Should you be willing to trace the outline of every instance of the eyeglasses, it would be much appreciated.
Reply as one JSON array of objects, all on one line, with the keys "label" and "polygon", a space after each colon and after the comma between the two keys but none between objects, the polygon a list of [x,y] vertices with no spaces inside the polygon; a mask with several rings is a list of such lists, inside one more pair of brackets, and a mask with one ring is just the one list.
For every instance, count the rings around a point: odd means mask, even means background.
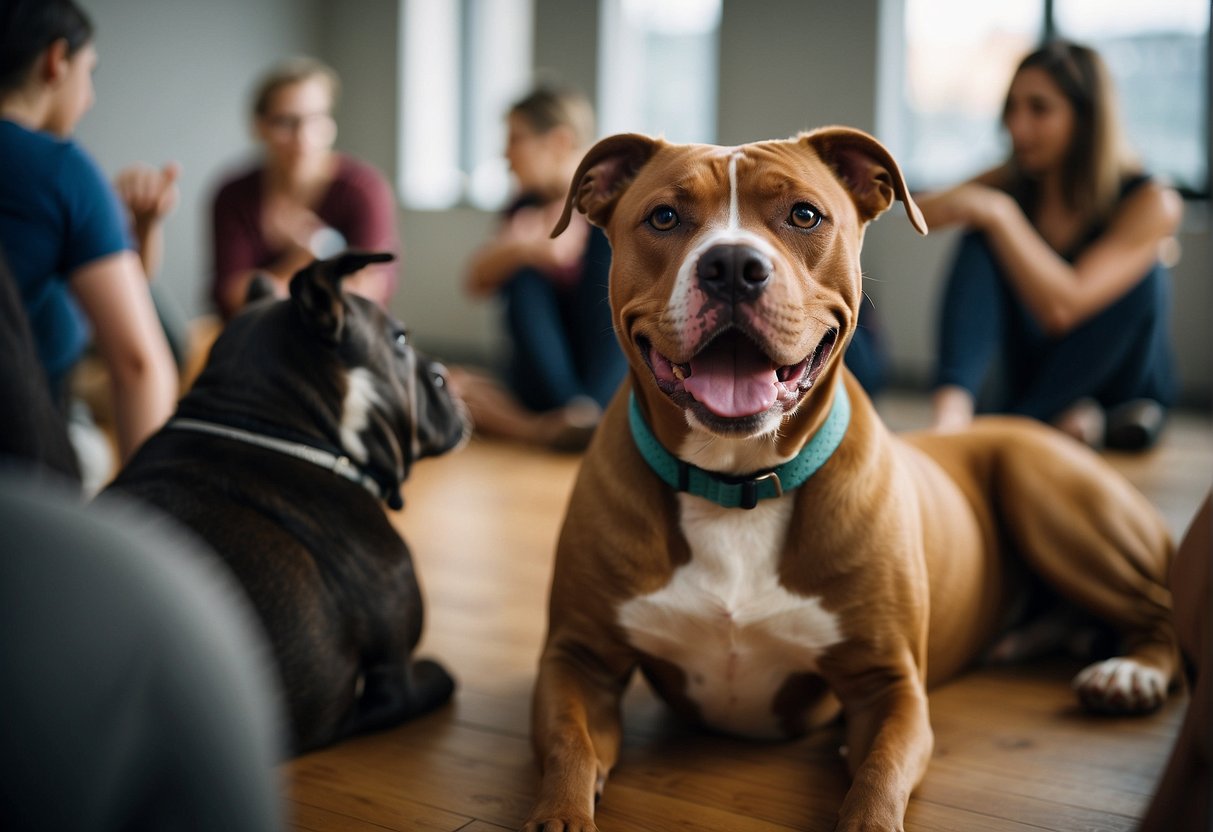
[{"label": "eyeglasses", "polygon": [[320,126],[329,127],[332,123],[332,117],[327,111],[308,114],[297,114],[287,113],[263,116],[262,120],[269,131],[281,135],[292,135],[299,131],[305,130]]}]

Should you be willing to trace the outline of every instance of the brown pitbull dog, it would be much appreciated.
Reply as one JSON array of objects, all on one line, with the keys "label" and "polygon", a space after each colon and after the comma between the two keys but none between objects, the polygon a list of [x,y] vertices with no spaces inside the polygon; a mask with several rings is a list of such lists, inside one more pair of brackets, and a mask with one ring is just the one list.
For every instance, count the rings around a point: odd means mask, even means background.
[{"label": "brown pitbull dog", "polygon": [[549,628],[534,695],[533,736],[543,775],[526,830],[593,830],[593,809],[620,749],[622,695],[637,667],[672,706],[715,730],[758,738],[794,737],[843,714],[852,784],[840,809],[839,830],[901,830],[909,796],[923,777],[934,746],[925,689],[967,667],[1002,633],[1023,599],[1048,591],[1115,629],[1118,652],[1075,678],[1078,695],[1092,709],[1137,713],[1159,707],[1177,671],[1177,651],[1166,581],[1173,546],[1164,523],[1146,500],[1094,453],[1045,425],[1013,418],[985,418],[963,433],[893,436],[842,361],[855,328],[862,294],[860,251],[866,225],[900,199],[916,229],[926,231],[894,159],[877,141],[860,131],[838,127],[737,147],[676,145],[638,135],[610,136],[590,150],[575,175],[559,234],[575,207],[607,232],[613,251],[610,296],[616,329],[631,369],[590,446],[573,493],[559,544],[550,599]]}]

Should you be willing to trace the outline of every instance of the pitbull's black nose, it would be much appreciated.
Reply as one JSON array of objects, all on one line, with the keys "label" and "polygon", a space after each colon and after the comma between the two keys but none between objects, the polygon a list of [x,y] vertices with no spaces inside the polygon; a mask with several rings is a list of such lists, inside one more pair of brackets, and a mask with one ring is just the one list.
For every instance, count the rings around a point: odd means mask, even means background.
[{"label": "pitbull's black nose", "polygon": [[710,248],[701,255],[697,267],[697,276],[701,287],[706,293],[719,299],[734,302],[755,300],[769,284],[772,274],[771,261],[761,252],[750,246],[738,244],[720,244]]}]

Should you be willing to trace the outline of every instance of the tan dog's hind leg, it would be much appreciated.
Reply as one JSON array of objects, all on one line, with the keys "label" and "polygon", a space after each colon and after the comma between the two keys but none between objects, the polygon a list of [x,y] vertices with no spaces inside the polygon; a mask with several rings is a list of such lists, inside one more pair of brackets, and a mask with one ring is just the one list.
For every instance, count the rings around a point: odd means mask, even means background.
[{"label": "tan dog's hind leg", "polygon": [[592,832],[597,829],[593,819],[595,801],[601,795],[607,776],[617,759],[621,740],[620,703],[625,683],[590,670],[585,663],[549,646],[541,661],[533,702],[533,736],[541,771],[541,780],[537,799],[522,832]]},{"label": "tan dog's hind leg", "polygon": [[1137,490],[1087,448],[1042,429],[1025,432],[1013,449],[1001,454],[996,466],[994,490],[1005,525],[1026,563],[1066,600],[1097,616],[1121,633],[1125,655],[1088,667],[1076,677],[1073,684],[1084,705],[1094,710],[1116,713],[1145,713],[1161,706],[1178,670],[1178,653],[1167,580],[1174,546],[1162,517]]}]

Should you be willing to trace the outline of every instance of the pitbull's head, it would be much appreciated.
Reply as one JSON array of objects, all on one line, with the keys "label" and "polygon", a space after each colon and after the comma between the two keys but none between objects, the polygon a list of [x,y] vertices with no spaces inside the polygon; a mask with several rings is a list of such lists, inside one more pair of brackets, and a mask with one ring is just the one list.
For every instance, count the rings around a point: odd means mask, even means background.
[{"label": "pitbull's head", "polygon": [[450,451],[468,435],[469,423],[462,403],[452,396],[444,367],[415,350],[404,327],[371,301],[341,290],[345,277],[373,263],[391,260],[392,254],[347,252],[331,259],[313,262],[292,277],[289,301],[254,303],[229,323],[213,348],[208,363],[181,409],[188,417],[200,401],[210,410],[220,404],[237,426],[276,426],[284,438],[309,438],[348,457],[379,484],[390,505],[399,501],[397,490],[416,460]]},{"label": "pitbull's head", "polygon": [[631,365],[635,387],[652,419],[669,421],[675,412],[690,429],[717,437],[740,438],[771,434],[803,411],[825,412],[807,405],[812,390],[833,390],[833,379],[841,372],[843,351],[855,329],[863,291],[859,255],[866,225],[901,198],[915,227],[925,234],[925,225],[893,158],[875,139],[860,131],[836,127],[817,130],[792,139],[726,147],[672,144],[635,134],[611,136],[591,148],[575,174],[558,234],[575,208],[605,230],[612,244],[611,302],[618,336]]}]

